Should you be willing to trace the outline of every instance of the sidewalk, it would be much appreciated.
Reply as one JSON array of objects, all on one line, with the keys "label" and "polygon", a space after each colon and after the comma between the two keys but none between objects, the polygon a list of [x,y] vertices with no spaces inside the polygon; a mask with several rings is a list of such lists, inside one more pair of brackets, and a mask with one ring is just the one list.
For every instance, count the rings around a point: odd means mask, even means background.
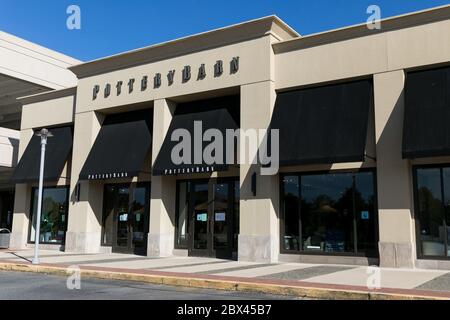
[{"label": "sidewalk", "polygon": [[273,264],[231,261],[208,258],[186,257],[154,258],[122,254],[81,254],[41,250],[41,263],[38,267],[30,263],[33,256],[32,250],[14,251],[0,250],[0,270],[28,271],[67,275],[67,266],[80,266],[82,276],[122,280],[131,280],[171,285],[229,290],[254,291],[314,298],[337,299],[450,299],[450,271],[397,269],[383,268],[378,269],[381,288],[371,290],[367,287],[377,275],[373,270],[359,266],[282,263]]}]

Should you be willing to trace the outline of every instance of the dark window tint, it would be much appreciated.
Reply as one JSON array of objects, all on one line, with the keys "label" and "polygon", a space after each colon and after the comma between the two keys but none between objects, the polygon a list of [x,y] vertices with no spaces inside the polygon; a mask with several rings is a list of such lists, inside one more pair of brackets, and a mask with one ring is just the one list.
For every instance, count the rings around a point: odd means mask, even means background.
[{"label": "dark window tint", "polygon": [[354,252],[353,207],[353,180],[351,175],[333,174],[326,175],[315,175],[303,176],[301,180],[302,208],[302,229],[303,251],[309,251],[342,252]]},{"label": "dark window tint", "polygon": [[282,237],[282,245],[284,250],[310,252],[363,254],[368,255],[376,255],[377,244],[375,195],[374,178],[373,172],[359,172],[357,173],[339,173],[292,175],[287,175],[282,178],[282,196],[284,219],[284,233]]},{"label": "dark window tint", "polygon": [[[417,201],[418,229],[419,250],[423,256],[446,256],[446,235],[447,231],[445,225],[443,195],[445,194],[447,198],[450,191],[450,176],[446,168],[444,175],[441,168],[423,168],[417,170],[417,183],[416,187]],[[442,187],[449,191],[445,192]]]},{"label": "dark window tint", "polygon": [[[43,192],[39,242],[41,243],[60,244],[64,242],[67,224],[68,206],[68,187],[59,187],[55,188],[44,188]],[[30,232],[30,242],[35,242],[35,234],[38,198],[38,188],[32,188],[32,205],[31,218],[32,222]]]},{"label": "dark window tint", "polygon": [[176,221],[176,244],[178,248],[187,248],[188,224],[189,221],[188,216],[189,192],[190,185],[189,182],[180,182],[178,186],[178,209]]},{"label": "dark window tint", "polygon": [[285,176],[282,181],[283,185],[284,213],[285,211],[284,228],[284,234],[283,245],[285,250],[299,250],[300,237],[299,218],[299,180],[298,176]]}]

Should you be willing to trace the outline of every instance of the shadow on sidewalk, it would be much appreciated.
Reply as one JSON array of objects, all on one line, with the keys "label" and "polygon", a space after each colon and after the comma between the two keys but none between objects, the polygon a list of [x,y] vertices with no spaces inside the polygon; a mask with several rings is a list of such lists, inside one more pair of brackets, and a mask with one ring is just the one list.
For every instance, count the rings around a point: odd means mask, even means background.
[{"label": "shadow on sidewalk", "polygon": [[25,257],[19,255],[14,252],[9,252],[10,254],[18,258],[26,261],[30,263],[32,262],[31,260]]}]

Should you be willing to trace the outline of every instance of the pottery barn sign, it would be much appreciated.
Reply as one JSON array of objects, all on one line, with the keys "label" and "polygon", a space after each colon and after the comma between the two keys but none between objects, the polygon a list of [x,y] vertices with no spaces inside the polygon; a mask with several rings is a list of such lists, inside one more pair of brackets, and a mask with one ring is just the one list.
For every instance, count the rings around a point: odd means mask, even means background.
[{"label": "pottery barn sign", "polygon": [[[125,84],[125,89],[129,94],[135,90],[136,84],[136,78],[130,78],[126,84],[122,81],[117,81],[114,85],[114,89],[112,87],[111,83],[106,84],[103,89],[103,94],[104,98],[108,98],[112,94],[113,89],[115,92],[115,95],[118,96],[122,94],[123,89]],[[206,78],[207,74],[207,69],[204,64],[201,64],[195,74],[190,65],[186,65],[181,71],[181,82],[186,83],[191,80],[192,76],[195,75],[197,80],[202,80]],[[220,77],[224,72],[224,64],[223,60],[217,60],[212,69],[214,77]],[[233,57],[229,63],[229,73],[234,74],[238,72],[239,68],[239,57]],[[153,88],[156,89],[162,86],[163,79],[162,73],[156,73],[153,77]],[[150,80],[148,76],[144,75],[140,80],[140,90],[144,91],[148,89]],[[169,70],[166,75],[167,85],[171,86],[174,82],[176,70]],[[93,89],[93,100],[97,99],[101,91],[100,85],[95,85]]]}]

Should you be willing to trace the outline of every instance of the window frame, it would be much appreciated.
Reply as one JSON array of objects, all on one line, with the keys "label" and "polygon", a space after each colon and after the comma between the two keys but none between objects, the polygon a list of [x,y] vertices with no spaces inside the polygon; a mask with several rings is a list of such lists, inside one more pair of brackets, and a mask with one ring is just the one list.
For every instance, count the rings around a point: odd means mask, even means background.
[{"label": "window frame", "polygon": [[[358,169],[348,169],[326,170],[295,172],[284,172],[280,173],[279,185],[280,225],[280,245],[279,243],[280,254],[300,255],[323,256],[360,257],[375,258],[379,258],[378,241],[379,243],[379,227],[378,208],[377,185],[377,181],[376,168],[360,168]],[[372,173],[373,180],[374,200],[374,211],[375,215],[374,224],[374,231],[376,247],[374,251],[363,252],[357,251],[358,242],[356,232],[354,235],[354,246],[357,250],[352,252],[333,252],[311,251],[302,250],[302,246],[303,242],[302,237],[301,192],[301,176],[330,174],[362,173],[367,172]],[[288,250],[284,248],[285,223],[284,192],[283,179],[287,176],[298,176],[299,188],[298,198],[300,202],[298,206],[299,224],[299,239],[300,241],[299,250]]]},{"label": "window frame", "polygon": [[419,214],[420,210],[417,173],[418,169],[439,169],[440,175],[440,182],[442,202],[441,210],[443,223],[446,221],[445,212],[445,194],[444,189],[443,168],[450,168],[450,163],[443,163],[441,164],[426,164],[414,165],[412,166],[413,184],[413,198],[415,230],[416,234],[415,233],[416,251],[417,259],[430,260],[450,260],[450,255],[449,257],[448,252],[450,245],[450,241],[448,241],[448,227],[450,227],[445,224],[444,232],[446,241],[445,240],[444,245],[446,256],[426,255],[423,254],[422,246],[422,242],[420,236],[420,218]]},{"label": "window frame", "polygon": [[[46,189],[66,189],[67,216],[65,220],[65,229],[63,238],[61,242],[49,242],[39,241],[39,244],[64,246],[65,244],[67,230],[68,226],[69,212],[69,201],[70,185],[65,185],[61,186],[43,186],[43,194]],[[33,221],[34,201],[34,192],[38,191],[39,187],[32,187],[31,190],[30,208],[29,215],[29,222],[28,231],[27,244],[35,244],[35,241],[31,241],[31,232],[33,225]],[[41,217],[42,219],[42,214]]]}]

